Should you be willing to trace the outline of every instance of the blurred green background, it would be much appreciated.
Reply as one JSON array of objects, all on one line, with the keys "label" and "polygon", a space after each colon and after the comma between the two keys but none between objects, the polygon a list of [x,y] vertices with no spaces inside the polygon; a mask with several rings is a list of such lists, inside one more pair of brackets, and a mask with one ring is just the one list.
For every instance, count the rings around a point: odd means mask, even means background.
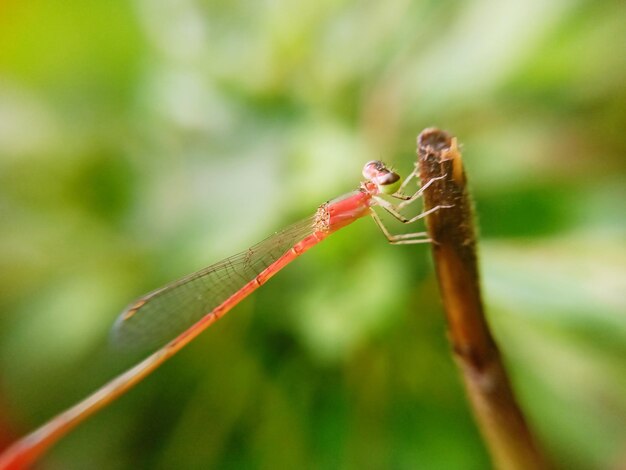
[{"label": "blurred green background", "polygon": [[[544,444],[564,469],[616,468],[626,464],[626,260],[625,238],[626,4],[618,1],[297,1],[29,1],[5,0],[0,5],[0,439],[4,446],[94,390],[110,376],[100,353],[116,315],[137,295],[248,247],[276,230],[312,213],[320,203],[357,187],[363,162],[381,158],[406,173],[413,167],[416,135],[425,127],[437,126],[455,133],[462,144],[481,229],[481,264],[489,316],[521,401]],[[370,220],[362,220],[333,236],[286,269],[129,394],[82,425],[45,456],[39,468],[377,468],[482,469],[490,462],[473,421],[448,346],[428,246],[390,247]]]}]

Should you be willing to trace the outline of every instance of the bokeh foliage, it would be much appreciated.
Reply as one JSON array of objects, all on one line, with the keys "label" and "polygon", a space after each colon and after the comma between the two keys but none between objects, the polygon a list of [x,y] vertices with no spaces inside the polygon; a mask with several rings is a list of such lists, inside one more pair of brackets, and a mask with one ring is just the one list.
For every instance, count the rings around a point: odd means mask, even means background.
[{"label": "bokeh foliage", "polygon": [[[626,251],[624,247],[626,68],[624,57],[626,7],[619,1],[321,1],[88,1],[6,0],[0,6],[0,435],[4,442],[23,434],[94,389],[111,374],[100,354],[116,314],[135,296],[242,249],[313,210],[319,203],[356,187],[363,162],[384,158],[405,174],[413,165],[415,135],[432,124],[450,130],[461,139],[481,229],[481,257],[488,312],[523,404],[546,446],[564,468],[604,468],[626,460]],[[292,265],[128,395],[81,426],[43,459],[46,468],[219,468],[486,468],[489,460],[470,416],[447,343],[427,247],[390,247],[366,219],[338,233]]]}]

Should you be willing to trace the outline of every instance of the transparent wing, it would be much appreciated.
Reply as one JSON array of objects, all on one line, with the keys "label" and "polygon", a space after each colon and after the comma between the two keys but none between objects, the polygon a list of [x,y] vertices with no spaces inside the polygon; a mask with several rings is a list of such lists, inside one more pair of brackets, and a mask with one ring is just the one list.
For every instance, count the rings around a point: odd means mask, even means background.
[{"label": "transparent wing", "polygon": [[173,282],[138,299],[120,314],[113,328],[112,337],[115,345],[134,350],[142,350],[155,349],[163,345],[183,332],[234,294],[263,271],[298,242],[313,232],[314,217],[310,217],[286,228],[245,251],[225,259],[213,265]]}]

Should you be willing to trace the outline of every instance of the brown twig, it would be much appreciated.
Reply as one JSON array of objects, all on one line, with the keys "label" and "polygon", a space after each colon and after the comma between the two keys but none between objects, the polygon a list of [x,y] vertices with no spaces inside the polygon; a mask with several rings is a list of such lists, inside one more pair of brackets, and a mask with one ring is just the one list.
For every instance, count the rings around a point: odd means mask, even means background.
[{"label": "brown twig", "polygon": [[455,138],[437,129],[426,129],[418,137],[418,161],[422,185],[436,177],[444,177],[433,182],[424,195],[424,211],[439,206],[450,206],[437,210],[427,217],[427,223],[430,236],[434,241],[432,245],[435,264],[448,325],[448,333],[456,361],[459,367],[474,414],[495,466],[500,469],[542,469],[549,468],[547,461],[540,451],[514,395],[505,367],[485,317],[480,292],[476,250],[476,241],[471,202],[467,190],[465,173],[461,156]]}]

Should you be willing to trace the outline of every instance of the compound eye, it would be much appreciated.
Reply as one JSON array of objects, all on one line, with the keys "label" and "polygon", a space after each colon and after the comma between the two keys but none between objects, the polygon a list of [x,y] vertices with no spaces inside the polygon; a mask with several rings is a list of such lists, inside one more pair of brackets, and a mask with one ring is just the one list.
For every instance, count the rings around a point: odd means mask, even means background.
[{"label": "compound eye", "polygon": [[362,173],[364,178],[372,182],[381,171],[386,169],[384,164],[380,161],[370,161],[364,165]]},{"label": "compound eye", "polygon": [[374,182],[378,185],[392,185],[400,180],[400,176],[396,173],[388,170],[380,173],[376,177]]},{"label": "compound eye", "polygon": [[376,185],[381,193],[392,194],[397,191],[401,183],[401,176],[387,168],[383,162],[379,161],[371,161],[366,163],[363,169],[363,176],[368,180]]},{"label": "compound eye", "polygon": [[377,179],[372,181],[377,185],[379,190],[383,193],[388,194],[394,194],[399,189],[401,185],[402,179],[399,174],[392,171],[387,170],[387,172],[380,175]]}]

